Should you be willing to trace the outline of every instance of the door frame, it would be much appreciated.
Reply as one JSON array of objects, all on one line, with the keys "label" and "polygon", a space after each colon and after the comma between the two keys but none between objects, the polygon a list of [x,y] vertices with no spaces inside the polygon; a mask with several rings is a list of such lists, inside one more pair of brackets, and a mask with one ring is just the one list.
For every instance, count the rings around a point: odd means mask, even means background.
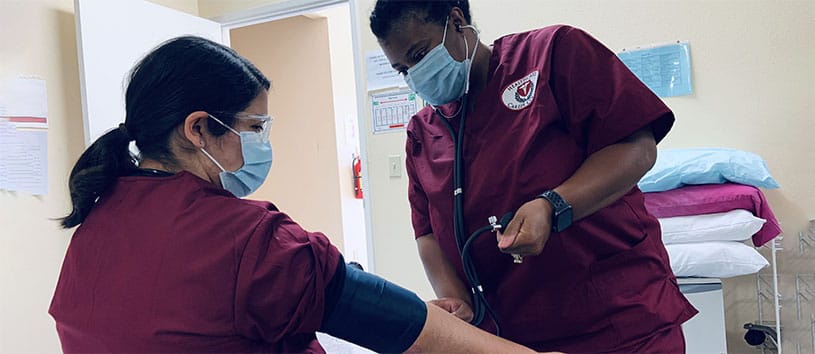
[{"label": "door frame", "polygon": [[[362,53],[358,23],[358,5],[356,0],[289,0],[245,10],[241,10],[209,19],[222,24],[223,38],[225,45],[230,46],[230,38],[229,31],[234,29],[310,13],[332,6],[348,4],[350,13],[353,59],[356,69],[354,70],[357,113],[357,122],[359,129],[360,156],[362,164],[362,186],[370,186],[368,169],[367,140],[367,134],[362,133],[365,126],[367,95],[364,74],[364,59],[361,54]],[[363,195],[363,201],[367,262],[364,266],[366,271],[375,272],[375,264],[371,214],[370,209],[371,203],[370,188]]]}]

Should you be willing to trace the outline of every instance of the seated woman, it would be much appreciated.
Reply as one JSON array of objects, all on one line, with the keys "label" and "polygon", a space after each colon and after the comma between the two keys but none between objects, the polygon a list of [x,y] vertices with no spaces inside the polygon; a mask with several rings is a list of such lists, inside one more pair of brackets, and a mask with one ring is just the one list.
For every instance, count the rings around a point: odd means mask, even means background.
[{"label": "seated woman", "polygon": [[[433,306],[427,306],[415,294],[348,265],[323,234],[307,232],[272,204],[239,199],[260,187],[272,164],[267,97],[270,83],[256,67],[229,48],[198,37],[180,37],[164,43],[141,60],[132,71],[126,93],[126,122],[97,139],[81,156],[72,171],[69,183],[73,210],[61,221],[64,228],[79,226],[73,235],[49,312],[54,317],[64,352],[323,352],[314,334],[321,331],[381,352],[421,351],[432,352],[523,352],[529,349],[485,333]],[[133,140],[141,153],[132,157],[128,147]]]}]

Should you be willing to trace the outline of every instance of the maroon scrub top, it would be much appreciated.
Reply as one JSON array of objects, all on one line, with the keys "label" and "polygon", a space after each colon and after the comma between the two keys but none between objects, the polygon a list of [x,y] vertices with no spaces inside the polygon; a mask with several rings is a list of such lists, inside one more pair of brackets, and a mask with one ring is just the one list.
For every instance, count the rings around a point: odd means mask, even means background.
[{"label": "maroon scrub top", "polygon": [[307,232],[271,204],[239,199],[221,188],[186,172],[166,177],[133,176],[119,178],[74,234],[67,252],[49,312],[55,319],[63,350],[69,352],[323,352],[314,333],[321,325],[325,300],[324,291],[339,262],[339,253],[323,234]]},{"label": "maroon scrub top", "polygon": [[[472,97],[474,108],[466,117],[464,164],[464,211],[468,235],[488,223],[488,218],[515,210],[544,191],[555,188],[569,178],[590,155],[650,125],[658,142],[666,135],[675,120],[671,111],[619,61],[615,54],[585,32],[568,26],[554,26],[499,38],[494,44],[489,66],[489,81],[483,91]],[[514,264],[511,255],[500,253],[494,236],[484,236],[474,243],[472,254],[489,303],[498,314],[502,336],[535,349],[586,352],[659,349],[659,343],[653,346],[655,333],[667,333],[697,313],[680,292],[663,247],[658,220],[645,210],[642,192],[636,186],[618,201],[575,223],[562,233],[553,233],[540,256],[526,257],[522,264]],[[433,233],[461,280],[466,283],[453,231],[453,141],[445,123],[427,106],[410,121],[406,146],[409,193],[415,237]],[[457,111],[456,103],[440,107],[449,116]],[[681,348],[681,330],[678,335],[670,347]],[[493,331],[491,320],[485,319],[480,327]],[[458,128],[458,117],[450,123]]]}]

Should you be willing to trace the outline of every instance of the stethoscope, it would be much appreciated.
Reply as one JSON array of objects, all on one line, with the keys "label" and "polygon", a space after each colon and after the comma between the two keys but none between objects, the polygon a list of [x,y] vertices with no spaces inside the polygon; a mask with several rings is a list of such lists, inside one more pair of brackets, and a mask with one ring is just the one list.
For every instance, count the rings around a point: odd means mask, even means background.
[{"label": "stethoscope", "polygon": [[[487,301],[473,258],[469,252],[475,240],[488,232],[496,232],[505,229],[514,216],[514,212],[506,213],[499,221],[495,215],[488,218],[489,225],[479,228],[465,240],[466,226],[464,215],[464,195],[463,184],[465,171],[463,159],[464,145],[464,130],[466,118],[468,95],[465,93],[461,100],[461,105],[458,112],[452,116],[445,116],[437,106],[435,112],[448,128],[454,143],[453,176],[454,218],[454,233],[456,242],[461,258],[463,270],[471,289],[472,294],[473,310],[474,317],[470,323],[477,326],[481,324],[485,315],[489,315],[496,329],[496,335],[500,337],[500,327],[497,316]],[[449,119],[460,114],[459,128],[457,133]],[[520,255],[512,254],[515,263],[523,263]]]},{"label": "stethoscope", "polygon": [[[476,44],[474,48],[471,61],[467,71],[465,87],[458,110],[450,116],[445,115],[438,107],[434,107],[435,112],[448,128],[454,143],[453,176],[454,218],[454,232],[456,244],[460,254],[464,273],[471,288],[473,305],[472,309],[474,316],[470,323],[477,326],[482,323],[486,315],[489,315],[496,329],[496,335],[500,336],[500,325],[496,314],[488,303],[473,259],[470,254],[470,250],[475,240],[488,232],[496,232],[506,228],[515,213],[511,212],[504,215],[500,221],[494,215],[488,218],[489,225],[480,228],[466,238],[466,225],[464,215],[464,194],[463,185],[465,173],[463,157],[464,149],[464,132],[468,106],[470,72],[478,45],[479,32],[474,26],[468,25],[466,26],[457,26],[457,31],[466,28],[472,29],[476,34]],[[455,130],[449,119],[460,116],[458,131]],[[522,256],[513,253],[514,263],[522,263]],[[465,35],[465,53],[470,54]]]}]

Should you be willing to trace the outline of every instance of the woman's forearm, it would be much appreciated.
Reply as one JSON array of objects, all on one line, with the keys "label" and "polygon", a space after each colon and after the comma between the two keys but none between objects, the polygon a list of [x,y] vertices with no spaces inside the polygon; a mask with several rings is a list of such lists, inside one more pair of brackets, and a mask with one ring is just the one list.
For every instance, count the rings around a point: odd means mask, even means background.
[{"label": "woman's forearm", "polygon": [[424,326],[417,339],[406,352],[412,353],[534,353],[530,349],[483,331],[459,319],[436,306],[427,304],[427,318]]},{"label": "woman's forearm", "polygon": [[609,205],[624,195],[636,185],[640,179],[653,165],[656,159],[656,143],[649,127],[636,132],[622,141],[600,150],[589,156],[576,172],[567,180],[554,190],[572,205],[574,220],[578,220],[589,215]]},{"label": "woman's forearm", "polygon": [[433,234],[428,234],[417,239],[418,250],[427,276],[438,298],[457,298],[462,300],[469,304],[471,303],[469,293],[463,282],[459,279],[450,263],[444,255],[438,242]]}]

